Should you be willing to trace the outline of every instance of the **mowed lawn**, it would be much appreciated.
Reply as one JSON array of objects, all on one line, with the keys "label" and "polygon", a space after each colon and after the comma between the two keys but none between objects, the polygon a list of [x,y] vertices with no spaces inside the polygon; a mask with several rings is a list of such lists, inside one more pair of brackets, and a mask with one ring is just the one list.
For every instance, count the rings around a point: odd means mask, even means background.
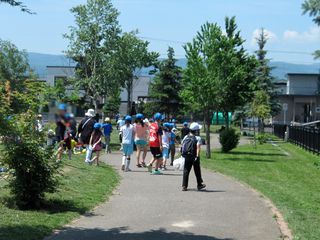
[{"label": "mowed lawn", "polygon": [[65,164],[61,184],[57,193],[51,194],[47,194],[46,199],[47,201],[41,209],[37,211],[33,210],[23,211],[17,209],[8,202],[7,198],[10,197],[9,190],[5,187],[5,180],[0,180],[0,240],[36,240],[41,239],[45,236],[51,234],[52,230],[59,228],[88,211],[100,203],[104,202],[112,193],[119,181],[119,177],[114,169],[104,164],[98,167],[84,164],[84,155],[77,155],[72,161],[65,160]]},{"label": "mowed lawn", "polygon": [[284,216],[294,234],[295,239],[308,240],[313,240],[320,239],[320,168],[317,166],[320,161],[320,156],[314,155],[296,146],[286,143],[278,143],[279,147],[274,146],[270,144],[258,145],[256,149],[250,145],[239,147],[228,154],[224,154],[218,151],[213,153],[213,159],[209,160],[203,159],[202,163],[204,167],[233,177],[248,184],[259,191],[272,200]]}]

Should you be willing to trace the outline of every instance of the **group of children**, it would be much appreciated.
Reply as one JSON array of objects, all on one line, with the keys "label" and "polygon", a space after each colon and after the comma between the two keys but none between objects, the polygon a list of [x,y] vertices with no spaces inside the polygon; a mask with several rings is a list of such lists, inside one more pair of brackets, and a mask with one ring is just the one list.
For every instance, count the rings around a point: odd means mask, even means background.
[{"label": "group of children", "polygon": [[[160,169],[166,170],[167,163],[169,160],[169,154],[171,157],[171,161],[170,165],[173,165],[177,140],[176,138],[177,130],[174,123],[168,123],[161,124],[162,120],[162,116],[160,113],[156,113],[153,118],[149,120],[142,114],[136,114],[135,119],[135,123],[132,124],[132,117],[127,115],[124,119],[124,125],[120,127],[120,133],[123,153],[121,170],[126,171],[130,171],[131,154],[132,156],[135,143],[137,150],[137,162],[136,164],[138,168],[146,167],[151,172],[154,174],[160,174]],[[150,163],[146,165],[146,158],[149,147],[153,157]]]},{"label": "group of children", "polygon": [[[134,144],[137,149],[137,168],[148,168],[148,171],[155,175],[161,174],[160,170],[165,171],[169,160],[171,160],[170,164],[172,167],[175,156],[177,139],[177,129],[174,121],[163,123],[163,119],[162,114],[157,113],[150,119],[144,118],[144,114],[136,114],[134,124],[131,116],[127,116],[123,119],[119,128],[121,143],[121,148],[123,152],[121,170],[127,172],[131,171],[130,167],[131,157],[134,151]],[[80,123],[76,130],[76,123],[72,115],[66,113],[66,109],[65,105],[60,105],[58,113],[56,117],[56,138],[59,144],[57,155],[58,160],[61,160],[61,156],[64,151],[68,150],[69,159],[71,159],[72,149],[76,144],[86,146],[86,158],[85,162],[90,164],[94,162],[99,166],[99,161],[100,153],[103,148],[103,143],[102,139],[104,136],[106,147],[106,152],[111,154],[110,145],[110,136],[113,129],[111,123],[110,118],[106,118],[103,125],[94,119],[94,109],[89,109],[85,117]],[[200,151],[201,139],[199,135],[201,127],[198,123],[192,123],[189,128],[186,122],[181,131],[183,137],[181,152],[185,160],[185,164],[183,178],[183,191],[187,191],[189,174],[192,167],[194,168],[197,179],[199,190],[206,188],[201,177],[200,162]],[[149,149],[152,155],[152,160],[146,165],[146,157]]]}]

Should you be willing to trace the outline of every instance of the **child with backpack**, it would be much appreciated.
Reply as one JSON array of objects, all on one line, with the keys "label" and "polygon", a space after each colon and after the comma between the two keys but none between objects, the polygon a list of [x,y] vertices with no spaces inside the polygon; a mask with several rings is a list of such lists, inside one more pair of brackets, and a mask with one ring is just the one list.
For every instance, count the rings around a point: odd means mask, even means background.
[{"label": "child with backpack", "polygon": [[200,190],[204,189],[206,186],[203,182],[202,175],[201,177],[200,159],[201,141],[201,137],[199,136],[202,126],[195,122],[193,122],[190,126],[190,133],[184,137],[182,141],[182,145],[181,152],[182,156],[185,158],[185,162],[183,176],[182,191],[187,191],[188,187],[189,175],[192,168],[193,166],[197,181],[197,189]]}]

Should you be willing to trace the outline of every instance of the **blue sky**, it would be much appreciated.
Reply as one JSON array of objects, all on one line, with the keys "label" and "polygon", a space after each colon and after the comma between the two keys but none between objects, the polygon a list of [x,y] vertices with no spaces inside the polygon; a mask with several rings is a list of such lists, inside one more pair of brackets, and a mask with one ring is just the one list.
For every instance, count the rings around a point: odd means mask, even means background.
[{"label": "blue sky", "polygon": [[[236,16],[238,24],[243,36],[247,41],[245,45],[250,52],[257,48],[253,39],[259,28],[264,27],[269,32],[270,40],[267,47],[271,51],[269,57],[276,61],[285,61],[295,63],[314,63],[313,57],[309,54],[320,47],[320,28],[315,26],[310,17],[302,15],[301,5],[304,0],[113,0],[114,5],[118,8],[121,13],[119,20],[124,31],[139,29],[140,35],[150,41],[150,49],[160,52],[162,56],[166,54],[166,50],[169,45],[175,48],[178,59],[184,57],[184,51],[181,43],[190,41],[199,29],[201,25],[207,21],[223,25],[225,16]],[[73,6],[85,2],[85,0],[24,0],[25,4],[38,14],[30,15],[21,12],[15,8],[0,4],[0,38],[14,42],[18,47],[33,52],[59,54],[66,49],[67,43],[62,34],[68,32],[68,26],[73,25],[73,17],[69,10]],[[170,41],[162,41],[158,39],[168,40]]]}]

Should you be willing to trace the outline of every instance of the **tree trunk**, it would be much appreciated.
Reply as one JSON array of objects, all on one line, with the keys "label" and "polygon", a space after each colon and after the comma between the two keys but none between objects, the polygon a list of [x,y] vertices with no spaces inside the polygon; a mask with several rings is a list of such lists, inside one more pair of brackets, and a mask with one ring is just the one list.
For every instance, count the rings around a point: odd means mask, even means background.
[{"label": "tree trunk", "polygon": [[225,122],[226,129],[229,129],[230,125],[229,127],[229,116],[228,112],[224,112]]},{"label": "tree trunk", "polygon": [[210,119],[209,112],[206,112],[205,115],[206,132],[206,158],[211,159],[211,149],[210,132],[210,127],[211,123]]},{"label": "tree trunk", "polygon": [[127,87],[127,94],[128,92],[127,97],[127,115],[130,115],[131,110],[132,106],[132,89],[133,91],[132,87],[133,83],[132,81],[134,80],[130,79],[128,82]]}]

